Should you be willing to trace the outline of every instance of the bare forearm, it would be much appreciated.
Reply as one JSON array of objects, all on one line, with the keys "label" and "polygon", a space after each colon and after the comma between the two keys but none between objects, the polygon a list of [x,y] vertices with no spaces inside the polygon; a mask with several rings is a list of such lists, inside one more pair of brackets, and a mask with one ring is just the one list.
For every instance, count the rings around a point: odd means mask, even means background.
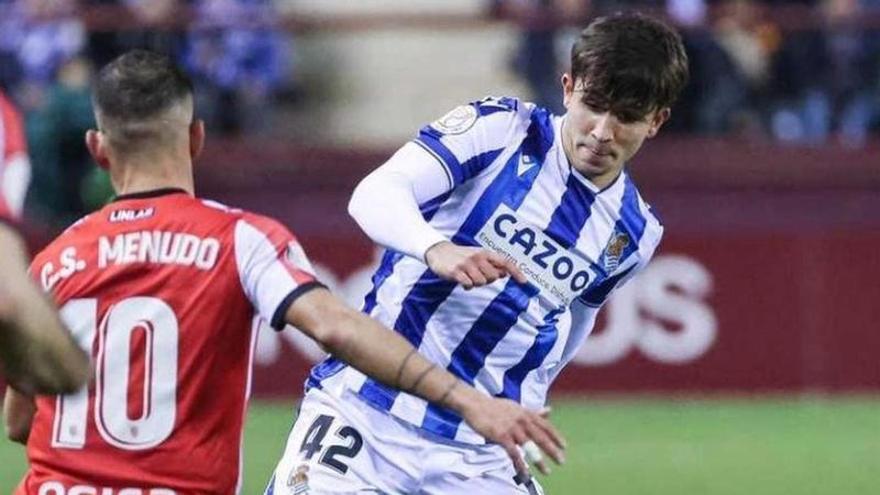
[{"label": "bare forearm", "polygon": [[344,332],[338,342],[329,343],[328,350],[364,373],[385,384],[463,413],[465,404],[463,399],[478,393],[447,371],[424,358],[405,338],[395,332],[390,331],[370,318],[360,313],[351,312],[351,323],[343,328],[353,330]]},{"label": "bare forearm", "polygon": [[562,439],[541,413],[530,412],[510,400],[496,399],[478,391],[420,355],[406,339],[363,314],[349,308],[324,289],[315,289],[300,295],[287,310],[286,321],[299,328],[333,354],[371,377],[385,384],[408,392],[459,413],[468,424],[488,441],[497,443],[503,447],[520,473],[525,473],[527,469],[517,446],[532,439],[558,463],[561,459]]},{"label": "bare forearm", "polygon": [[487,396],[466,385],[442,368],[435,365],[420,355],[412,345],[400,335],[388,329],[369,317],[346,306],[322,288],[303,295],[288,309],[287,320],[314,339],[326,350],[372,378],[389,386],[408,392],[432,402],[447,406],[464,415],[466,407],[475,405]]},{"label": "bare forearm", "polygon": [[74,391],[89,378],[89,362],[82,350],[78,348],[58,319],[49,303],[42,299],[40,293],[35,293],[29,298],[18,301],[12,318],[0,323],[0,351],[5,375],[11,384],[26,392],[59,393]]},{"label": "bare forearm", "polygon": [[26,392],[57,393],[73,391],[83,384],[89,376],[89,360],[62,325],[52,305],[29,278],[25,270],[26,258],[22,244],[7,229],[0,231],[0,245],[4,254],[0,261],[0,273],[5,274],[0,284],[0,359],[4,373],[10,384]]}]

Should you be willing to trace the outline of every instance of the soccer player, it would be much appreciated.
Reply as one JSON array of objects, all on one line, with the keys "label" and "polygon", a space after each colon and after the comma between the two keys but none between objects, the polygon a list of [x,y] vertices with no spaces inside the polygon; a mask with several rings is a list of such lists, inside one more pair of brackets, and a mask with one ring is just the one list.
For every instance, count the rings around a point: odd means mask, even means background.
[{"label": "soccer player", "polygon": [[[31,271],[55,298],[77,341],[95,357],[95,382],[72,394],[37,397],[35,417],[29,417],[30,398],[12,391],[7,395],[7,416],[27,425],[29,470],[16,492],[20,495],[111,494],[122,495],[231,494],[240,484],[241,440],[256,335],[254,322],[260,315],[278,329],[292,323],[342,359],[383,383],[410,391],[442,407],[450,407],[464,416],[474,428],[513,451],[520,437],[532,438],[553,455],[560,455],[561,440],[545,418],[511,401],[487,397],[421,357],[405,339],[340,302],[315,280],[312,268],[294,235],[272,219],[194,197],[192,161],[204,141],[204,123],[193,119],[192,83],[166,56],[133,50],[101,69],[95,84],[93,101],[99,130],[86,133],[87,146],[97,162],[108,169],[118,196],[111,204],[75,223],[35,258]],[[344,467],[359,448],[362,433],[351,428],[334,432],[352,444],[324,452],[327,463]]]},{"label": "soccer player", "polygon": [[0,368],[9,385],[28,393],[49,393],[70,392],[80,387],[89,377],[89,363],[85,354],[75,343],[63,326],[51,305],[27,275],[28,255],[25,245],[16,227],[17,218],[22,206],[30,172],[21,118],[11,103],[0,91],[0,275]]},{"label": "soccer player", "polygon": [[[657,135],[687,77],[687,60],[679,35],[661,22],[637,14],[620,14],[592,21],[572,46],[570,71],[560,79],[566,115],[556,117],[543,108],[511,98],[489,98],[457,108],[425,128],[357,186],[348,210],[370,238],[387,247],[362,310],[393,328],[437,364],[490,395],[509,398],[535,410],[544,407],[549,386],[591,331],[600,307],[614,289],[622,285],[648,263],[660,240],[663,229],[624,168],[646,139]],[[275,493],[298,493],[286,481],[307,469],[311,493],[360,493],[370,487],[382,493],[540,493],[537,483],[514,472],[503,451],[466,425],[454,410],[390,389],[331,357],[315,367],[307,383],[308,390],[272,484]],[[374,432],[344,470],[319,461],[311,447],[323,416],[342,418],[358,430]],[[535,460],[538,456],[527,446],[524,453]]]}]

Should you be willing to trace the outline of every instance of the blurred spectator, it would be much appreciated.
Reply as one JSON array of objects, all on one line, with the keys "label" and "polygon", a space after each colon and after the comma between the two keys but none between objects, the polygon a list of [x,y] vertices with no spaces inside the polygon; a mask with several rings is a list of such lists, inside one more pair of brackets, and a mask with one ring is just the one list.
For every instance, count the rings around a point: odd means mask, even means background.
[{"label": "blurred spectator", "polygon": [[210,128],[226,134],[257,133],[272,128],[272,99],[276,92],[284,89],[289,80],[290,44],[283,31],[279,28],[274,4],[269,0],[195,0],[195,18],[190,27],[185,63],[197,84],[197,111]]},{"label": "blurred spectator", "polygon": [[84,132],[95,125],[90,108],[90,87],[91,67],[84,59],[78,58],[69,62],[62,67],[55,82],[47,88],[44,104],[31,109],[26,116],[26,125],[33,169],[33,179],[26,206],[26,212],[32,217],[43,222],[51,231],[56,232],[98,206],[83,202],[83,187],[93,174],[99,173],[90,158],[84,144]]},{"label": "blurred spectator", "polygon": [[703,72],[703,82],[708,95],[699,109],[698,129],[710,132],[729,132],[752,133],[759,132],[762,125],[762,110],[767,103],[771,61],[779,46],[781,36],[777,28],[763,19],[761,6],[753,0],[727,0],[717,5],[716,19],[712,26],[711,40],[706,40],[707,45],[715,43],[708,52],[700,53],[699,61],[709,66]]},{"label": "blurred spectator", "polygon": [[9,70],[18,71],[7,83],[9,87],[25,92],[22,103],[25,105],[38,103],[40,96],[39,91],[53,82],[58,71],[65,63],[78,56],[85,43],[85,28],[77,16],[76,2],[72,0],[11,0],[2,2],[3,13],[0,17],[0,50],[3,59]]},{"label": "blurred spectator", "polygon": [[[557,114],[565,113],[559,93],[560,78],[569,63],[567,49],[572,43],[565,37],[569,29],[566,25],[576,26],[579,20],[585,19],[588,11],[589,2],[578,0],[493,0],[492,7],[494,14],[513,21],[520,27],[521,31],[519,42],[512,61],[514,71],[522,77],[528,86],[531,93],[531,100]],[[560,50],[561,45],[566,49]]]},{"label": "blurred spectator", "polygon": [[859,20],[863,10],[857,0],[825,0],[818,6],[821,21],[814,26],[791,33],[786,39],[775,66],[775,80],[779,104],[772,117],[772,131],[779,140],[816,145],[824,143],[834,131],[845,144],[858,147],[865,141],[876,107],[877,61],[876,33],[869,32]]},{"label": "blurred spectator", "polygon": [[25,214],[43,223],[51,230],[61,229],[90,209],[82,203],[81,185],[94,168],[82,142],[85,129],[93,126],[90,107],[89,85],[91,66],[83,55],[87,33],[78,13],[75,0],[19,0],[5,2],[0,28],[0,48],[5,54],[2,60],[16,71],[16,77],[6,80],[11,94],[21,106],[25,117],[25,129],[30,150],[33,178],[25,205]]},{"label": "blurred spectator", "polygon": [[87,0],[84,5],[103,8],[105,12],[111,13],[113,8],[123,8],[126,15],[130,16],[139,27],[132,29],[108,29],[102,26],[89,32],[88,51],[89,57],[95,67],[102,67],[118,56],[132,49],[140,48],[166,54],[178,59],[185,44],[185,26],[177,21],[183,9],[189,5],[191,1],[159,0]]}]

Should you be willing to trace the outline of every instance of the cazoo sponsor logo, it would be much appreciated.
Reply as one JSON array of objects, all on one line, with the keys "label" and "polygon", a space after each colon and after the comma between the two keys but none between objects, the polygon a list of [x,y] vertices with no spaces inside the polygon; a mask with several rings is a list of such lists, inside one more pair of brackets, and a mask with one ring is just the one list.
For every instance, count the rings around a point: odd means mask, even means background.
[{"label": "cazoo sponsor logo", "polygon": [[[717,318],[705,299],[712,292],[712,277],[706,268],[693,258],[680,255],[663,255],[655,258],[635,279],[613,294],[606,307],[604,325],[597,327],[574,358],[573,363],[585,366],[598,366],[613,365],[633,352],[638,352],[654,362],[666,364],[686,364],[699,359],[711,348],[717,337]],[[316,276],[353,307],[360,307],[364,296],[371,287],[370,279],[380,260],[377,255],[371,264],[341,279],[320,263],[315,264]],[[258,345],[256,359],[259,364],[270,365],[280,358],[281,343],[284,339],[312,361],[318,361],[324,354],[315,343],[298,331],[287,330],[283,332],[263,331]]]}]

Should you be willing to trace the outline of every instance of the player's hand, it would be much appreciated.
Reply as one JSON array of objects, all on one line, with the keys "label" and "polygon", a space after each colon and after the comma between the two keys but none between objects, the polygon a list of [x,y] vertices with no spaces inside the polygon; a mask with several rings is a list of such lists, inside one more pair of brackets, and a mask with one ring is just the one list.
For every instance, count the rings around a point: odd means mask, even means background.
[{"label": "player's hand", "polygon": [[527,283],[527,279],[519,269],[514,262],[496,253],[478,247],[460,246],[448,241],[444,241],[434,245],[427,250],[425,257],[427,263],[431,270],[443,279],[460,283],[466,290],[487,285],[500,278],[511,276],[519,283]]},{"label": "player's hand", "polygon": [[484,402],[477,404],[465,411],[465,419],[471,427],[490,442],[499,444],[503,447],[512,461],[517,472],[522,475],[528,475],[527,460],[535,465],[542,474],[549,474],[550,470],[543,460],[542,451],[557,464],[564,463],[565,441],[548,419],[549,407],[539,412],[529,411],[511,400],[486,397]]}]

